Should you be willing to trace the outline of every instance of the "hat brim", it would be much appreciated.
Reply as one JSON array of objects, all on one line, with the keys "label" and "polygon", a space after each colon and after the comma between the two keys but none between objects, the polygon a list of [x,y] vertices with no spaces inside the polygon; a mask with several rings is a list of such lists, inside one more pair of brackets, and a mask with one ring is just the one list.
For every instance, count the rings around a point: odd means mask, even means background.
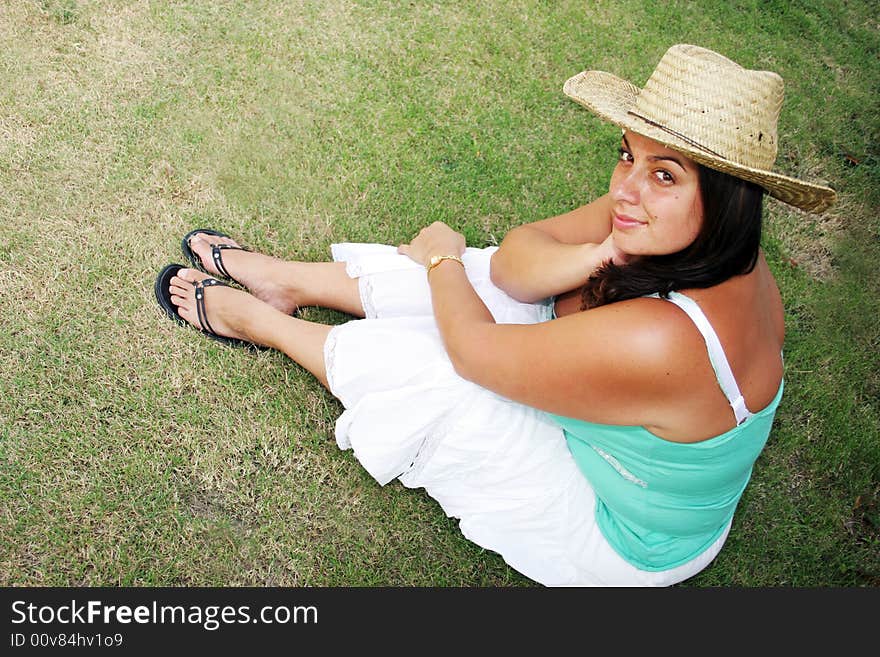
[{"label": "hat brim", "polygon": [[707,153],[676,136],[629,113],[634,106],[640,90],[629,82],[609,73],[598,71],[584,71],[566,81],[563,91],[568,97],[600,117],[616,125],[652,139],[674,150],[679,151],[695,161],[708,167],[749,181],[761,186],[772,196],[784,202],[811,212],[823,212],[836,201],[836,192],[828,187],[803,181],[770,171],[752,168],[718,156]]}]

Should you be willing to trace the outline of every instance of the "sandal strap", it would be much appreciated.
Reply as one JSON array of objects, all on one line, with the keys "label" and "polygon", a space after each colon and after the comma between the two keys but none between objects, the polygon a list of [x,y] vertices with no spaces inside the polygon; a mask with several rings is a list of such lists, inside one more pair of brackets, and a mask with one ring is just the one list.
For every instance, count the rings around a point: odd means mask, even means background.
[{"label": "sandal strap", "polygon": [[236,281],[228,272],[222,260],[222,251],[226,249],[233,250],[247,250],[242,247],[234,245],[224,244],[210,244],[212,251],[212,258],[215,266],[222,275],[231,280]]},{"label": "sandal strap", "polygon": [[205,288],[217,285],[222,286],[228,286],[224,283],[211,278],[198,282],[194,283],[197,315],[201,329],[217,336],[217,332],[210,326],[205,306],[204,294]]}]

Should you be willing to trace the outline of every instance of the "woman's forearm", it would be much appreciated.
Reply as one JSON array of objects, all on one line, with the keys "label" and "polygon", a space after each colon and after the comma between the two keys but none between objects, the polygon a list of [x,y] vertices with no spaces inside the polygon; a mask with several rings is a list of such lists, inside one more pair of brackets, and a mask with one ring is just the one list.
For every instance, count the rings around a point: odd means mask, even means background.
[{"label": "woman's forearm", "polygon": [[593,271],[611,257],[606,248],[598,244],[574,244],[562,243],[547,233],[525,224],[509,232],[498,250],[493,254],[490,265],[491,280],[498,287],[517,300],[530,303],[571,290],[582,285]]},{"label": "woman's forearm", "polygon": [[[487,346],[493,344],[495,331],[499,330],[492,315],[472,286],[460,258],[466,247],[464,236],[441,222],[436,222],[421,230],[411,242],[398,246],[398,252],[426,267],[435,319],[448,354],[455,369],[462,377],[473,380],[481,375]],[[600,260],[601,254],[610,249],[611,240],[607,239],[601,244],[561,245],[569,249],[553,249],[550,243],[542,240],[543,248],[540,252],[547,258],[564,256],[559,251],[566,250],[573,260],[588,261],[580,275],[585,276]],[[572,287],[584,281],[573,278]],[[560,275],[558,266],[555,274]]]},{"label": "woman's forearm", "polygon": [[435,319],[448,354],[455,370],[464,378],[468,378],[470,353],[475,344],[479,344],[479,340],[475,340],[475,334],[495,324],[495,320],[468,280],[464,267],[453,261],[444,261],[428,273]]}]

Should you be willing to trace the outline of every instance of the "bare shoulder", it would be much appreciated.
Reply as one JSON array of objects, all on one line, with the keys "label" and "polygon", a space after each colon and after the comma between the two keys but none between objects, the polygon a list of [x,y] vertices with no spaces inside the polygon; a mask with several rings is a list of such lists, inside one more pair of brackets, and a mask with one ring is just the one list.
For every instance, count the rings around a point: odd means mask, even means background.
[{"label": "bare shoulder", "polygon": [[755,270],[758,277],[759,284],[763,289],[764,300],[781,348],[784,341],[785,330],[784,321],[784,305],[778,285],[770,269],[762,250],[760,250]]},{"label": "bare shoulder", "polygon": [[[723,433],[736,425],[729,403],[720,389],[703,334],[691,318],[673,302],[658,298],[638,298],[605,306],[571,316],[568,361],[557,363],[561,370],[573,377],[592,368],[603,373],[603,380],[592,383],[602,391],[593,391],[587,401],[602,400],[603,406],[583,405],[579,410],[581,419],[608,424],[635,424],[644,426],[660,437],[677,442],[696,442]],[[748,302],[742,292],[717,287],[692,295],[708,307],[707,318],[712,326],[721,325],[718,334],[750,409],[756,411],[766,406],[776,394],[781,376],[781,362],[773,309],[756,304],[752,307],[740,305]],[[577,336],[591,335],[590,341],[577,342]]]},{"label": "bare shoulder", "polygon": [[599,320],[607,324],[607,330],[617,338],[609,347],[620,358],[631,364],[632,370],[624,372],[630,380],[654,387],[661,383],[666,390],[657,392],[664,398],[676,381],[687,382],[693,371],[693,366],[705,352],[701,335],[695,328],[691,319],[674,304],[665,299],[645,297],[603,306],[593,311],[592,323]]},{"label": "bare shoulder", "polygon": [[639,298],[606,305],[557,320],[551,347],[546,354],[557,374],[564,379],[580,381],[585,389],[578,407],[571,408],[575,416],[589,421],[612,424],[655,425],[662,422],[670,407],[692,383],[691,376],[706,351],[701,346],[701,337],[687,316],[667,301],[654,298]]}]

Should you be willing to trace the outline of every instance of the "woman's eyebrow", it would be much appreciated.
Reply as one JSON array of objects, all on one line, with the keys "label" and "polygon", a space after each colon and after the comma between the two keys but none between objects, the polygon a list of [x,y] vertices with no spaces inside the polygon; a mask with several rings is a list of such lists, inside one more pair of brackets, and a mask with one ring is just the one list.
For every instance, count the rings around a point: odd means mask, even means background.
[{"label": "woman's eyebrow", "polygon": [[648,159],[652,161],[658,161],[662,160],[671,161],[678,165],[683,171],[687,171],[687,170],[683,163],[677,158],[673,156],[664,155],[662,156],[649,156]]},{"label": "woman's eyebrow", "polygon": [[[671,161],[678,165],[683,171],[687,171],[687,169],[684,165],[683,162],[674,156],[670,155],[654,155],[647,158],[652,161],[666,160]],[[632,152],[632,149],[625,135],[622,139],[628,151]]]}]

